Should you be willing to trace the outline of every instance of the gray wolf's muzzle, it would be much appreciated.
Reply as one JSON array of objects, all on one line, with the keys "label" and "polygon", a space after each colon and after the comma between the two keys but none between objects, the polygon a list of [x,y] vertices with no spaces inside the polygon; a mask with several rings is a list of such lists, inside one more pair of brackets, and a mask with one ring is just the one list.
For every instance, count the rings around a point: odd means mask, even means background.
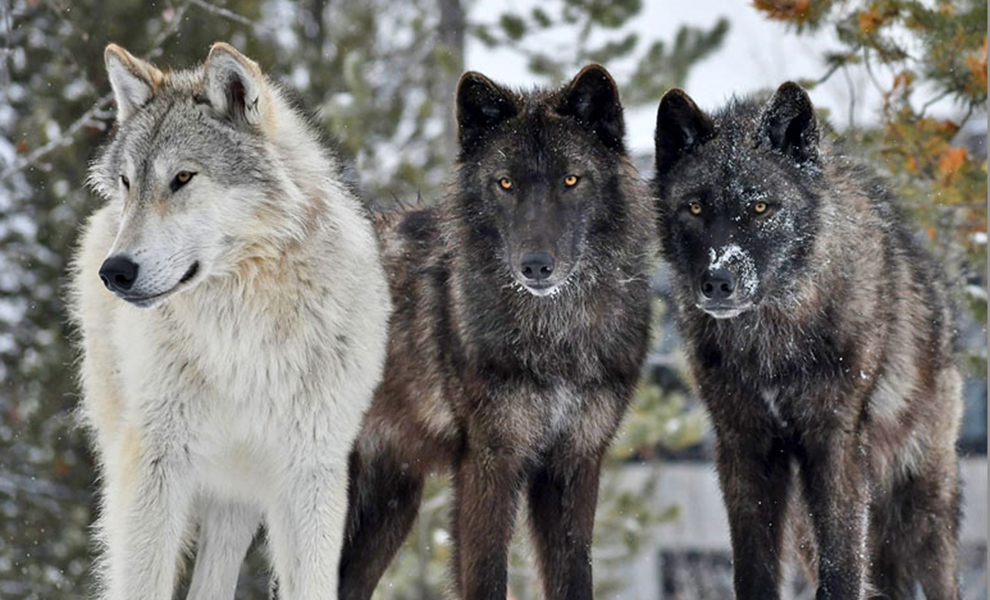
[{"label": "gray wolf's muzzle", "polygon": [[117,294],[126,294],[133,286],[137,278],[139,270],[139,265],[125,256],[116,255],[110,257],[105,260],[100,269],[99,274],[101,280],[108,290]]},{"label": "gray wolf's muzzle", "polygon": [[168,289],[147,291],[140,285],[136,285],[141,269],[140,265],[126,255],[115,254],[104,261],[99,271],[99,276],[107,289],[123,300],[140,307],[152,306],[155,302],[169,295],[191,280],[199,273],[200,264],[197,260],[190,266],[178,281]]}]

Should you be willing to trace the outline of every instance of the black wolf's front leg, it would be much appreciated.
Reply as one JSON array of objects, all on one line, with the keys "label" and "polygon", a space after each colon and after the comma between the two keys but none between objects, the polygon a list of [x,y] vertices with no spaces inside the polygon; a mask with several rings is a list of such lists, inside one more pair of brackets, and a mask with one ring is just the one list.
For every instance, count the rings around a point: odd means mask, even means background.
[{"label": "black wolf's front leg", "polygon": [[591,552],[592,538],[599,483],[602,449],[589,456],[568,446],[553,451],[546,462],[534,473],[529,489],[530,518],[546,600],[589,600],[593,599]]},{"label": "black wolf's front leg", "polygon": [[520,458],[510,448],[471,447],[456,469],[454,479],[455,496],[453,572],[458,597],[464,600],[505,600],[507,593],[507,574],[508,552],[522,479]]},{"label": "black wolf's front leg", "polygon": [[864,597],[867,554],[866,544],[869,494],[869,482],[859,439],[853,434],[837,431],[823,440],[807,442],[801,456],[801,473],[805,495],[811,514],[819,550],[819,564],[817,600],[859,600]]},{"label": "black wolf's front leg", "polygon": [[791,480],[790,458],[780,442],[772,440],[764,433],[721,430],[717,442],[717,466],[729,521],[733,555],[734,586],[737,600],[775,600],[779,597],[782,536]]}]

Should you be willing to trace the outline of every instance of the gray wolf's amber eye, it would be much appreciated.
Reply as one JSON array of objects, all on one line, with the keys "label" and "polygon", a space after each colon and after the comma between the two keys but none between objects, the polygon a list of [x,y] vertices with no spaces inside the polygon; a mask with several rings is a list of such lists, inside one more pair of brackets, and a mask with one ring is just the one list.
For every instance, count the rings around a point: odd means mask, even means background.
[{"label": "gray wolf's amber eye", "polygon": [[193,177],[197,173],[186,171],[180,171],[175,177],[171,183],[170,186],[173,192],[177,190],[189,182]]}]

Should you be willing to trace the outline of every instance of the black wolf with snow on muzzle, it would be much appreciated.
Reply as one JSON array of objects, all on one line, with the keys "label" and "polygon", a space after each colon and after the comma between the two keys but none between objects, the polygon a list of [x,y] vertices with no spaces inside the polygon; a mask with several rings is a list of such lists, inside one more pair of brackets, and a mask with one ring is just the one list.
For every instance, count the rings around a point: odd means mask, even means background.
[{"label": "black wolf with snow on muzzle", "polygon": [[929,600],[959,598],[957,544],[960,513],[956,443],[961,414],[961,379],[953,358],[954,318],[938,268],[912,237],[884,184],[824,138],[808,95],[798,85],[785,82],[765,105],[738,100],[713,115],[705,114],[679,89],[665,95],[657,112],[655,188],[663,253],[674,274],[679,322],[699,391],[712,416],[717,438],[717,464],[731,529],[737,599],[778,599],[786,530],[794,534],[810,576],[818,583],[817,599],[911,598],[918,583]]}]

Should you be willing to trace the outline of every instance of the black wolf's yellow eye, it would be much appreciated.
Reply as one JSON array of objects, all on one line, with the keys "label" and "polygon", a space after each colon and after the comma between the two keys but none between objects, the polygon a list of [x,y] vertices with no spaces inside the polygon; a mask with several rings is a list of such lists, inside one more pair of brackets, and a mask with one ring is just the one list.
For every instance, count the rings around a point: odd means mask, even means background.
[{"label": "black wolf's yellow eye", "polygon": [[507,191],[513,189],[514,185],[510,179],[506,177],[503,177],[498,180],[499,185],[502,189]]},{"label": "black wolf's yellow eye", "polygon": [[176,175],[170,185],[170,187],[173,192],[180,188],[189,182],[193,177],[197,173],[186,171],[179,171]]},{"label": "black wolf's yellow eye", "polygon": [[692,202],[689,206],[690,211],[693,215],[697,216],[701,215],[702,211],[702,206],[696,202]]},{"label": "black wolf's yellow eye", "polygon": [[567,175],[564,179],[564,183],[566,187],[573,187],[579,182],[579,177],[575,175]]},{"label": "black wolf's yellow eye", "polygon": [[756,214],[762,214],[766,211],[768,207],[767,202],[759,201],[754,204],[753,209]]},{"label": "black wolf's yellow eye", "polygon": [[120,175],[120,180],[122,184],[125,188],[129,190],[130,185],[129,183],[129,179],[124,175]]}]

